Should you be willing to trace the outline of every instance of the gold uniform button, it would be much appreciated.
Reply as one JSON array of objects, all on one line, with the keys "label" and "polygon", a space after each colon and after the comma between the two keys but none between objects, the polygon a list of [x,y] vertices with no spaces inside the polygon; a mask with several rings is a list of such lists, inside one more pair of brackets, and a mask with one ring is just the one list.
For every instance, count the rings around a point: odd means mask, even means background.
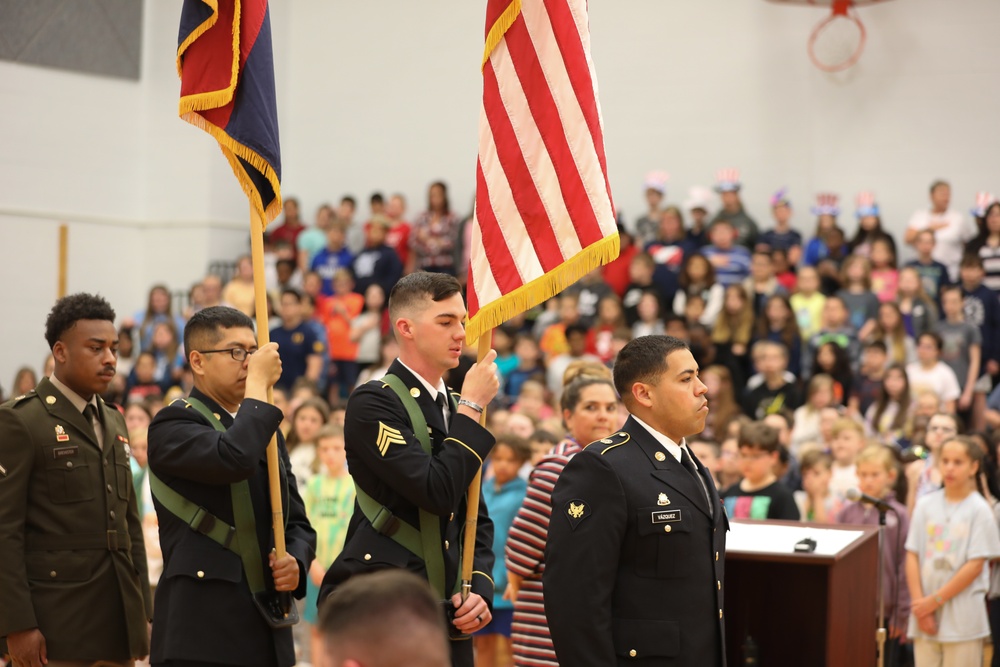
[{"label": "gold uniform button", "polygon": [[54,404],[56,402],[56,398],[55,397],[50,395],[51,396],[46,397],[45,402],[50,405]]},{"label": "gold uniform button", "polygon": [[205,574],[204,571],[198,571],[196,574],[198,578],[204,578]]},{"label": "gold uniform button", "polygon": [[717,580],[717,589],[721,591],[721,581]]},{"label": "gold uniform button", "polygon": [[72,461],[69,461],[66,463],[66,467],[69,468],[73,468],[74,465]]},{"label": "gold uniform button", "polygon": [[448,550],[450,546],[450,544],[448,540],[445,540],[444,542],[444,546],[445,550]]},{"label": "gold uniform button", "polygon": [[50,571],[49,575],[52,579],[53,578],[57,577],[57,572],[53,570],[54,571]]},{"label": "gold uniform button", "polygon": [[718,561],[719,559],[719,554],[717,551],[715,554],[715,560]]},{"label": "gold uniform button", "polygon": [[419,397],[421,393],[419,389],[415,387],[410,389],[410,395],[415,398]]},{"label": "gold uniform button", "polygon": [[719,618],[722,619],[723,615],[723,611],[721,608],[719,611]]},{"label": "gold uniform button", "polygon": [[113,490],[111,485],[109,483],[107,486],[107,491],[108,493],[112,493]]},{"label": "gold uniform button", "polygon": [[455,516],[454,513],[451,513],[449,519],[449,521],[453,521]]},{"label": "gold uniform button", "polygon": [[629,651],[629,656],[632,657],[636,657],[637,655],[637,653],[635,649],[633,649]]},{"label": "gold uniform button", "polygon": [[116,515],[114,511],[111,511],[109,514],[110,517],[113,521],[116,517]]},{"label": "gold uniform button", "polygon": [[664,526],[664,530],[666,533],[670,533],[672,529],[670,525],[666,525]]},{"label": "gold uniform button", "polygon": [[369,561],[370,561],[372,557],[370,553],[364,555],[364,560]]},{"label": "gold uniform button", "polygon": [[213,417],[217,420],[221,420],[221,417],[219,413],[213,413]]},{"label": "gold uniform button", "polygon": [[654,458],[658,461],[664,461],[666,457],[664,453],[659,451],[654,454]]}]

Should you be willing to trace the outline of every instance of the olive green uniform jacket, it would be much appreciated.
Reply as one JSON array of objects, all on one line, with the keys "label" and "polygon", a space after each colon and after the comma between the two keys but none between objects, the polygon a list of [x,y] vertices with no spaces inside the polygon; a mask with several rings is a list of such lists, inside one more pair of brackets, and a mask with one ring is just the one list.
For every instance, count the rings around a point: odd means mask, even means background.
[{"label": "olive green uniform jacket", "polygon": [[148,655],[149,648],[147,623],[152,614],[145,549],[130,468],[127,431],[120,412],[98,399],[104,431],[103,447],[99,447],[91,424],[46,377],[32,392],[0,405],[0,601],[0,654],[6,650],[6,637],[14,632],[38,627],[45,638],[49,660],[122,661]]}]

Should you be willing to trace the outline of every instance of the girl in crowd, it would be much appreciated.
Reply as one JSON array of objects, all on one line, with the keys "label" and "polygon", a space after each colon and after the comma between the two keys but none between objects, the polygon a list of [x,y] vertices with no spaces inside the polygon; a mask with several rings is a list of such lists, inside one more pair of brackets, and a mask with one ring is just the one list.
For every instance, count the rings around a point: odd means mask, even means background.
[{"label": "girl in crowd", "polygon": [[931,331],[938,320],[938,310],[933,300],[927,295],[920,275],[915,267],[910,266],[902,269],[899,273],[897,296],[897,301],[907,334],[915,340],[923,333]]},{"label": "girl in crowd", "polygon": [[985,275],[983,283],[986,287],[996,292],[1000,292],[1000,202],[994,202],[987,207],[983,217],[977,219],[979,226],[979,234],[969,247],[982,258]]},{"label": "girl in crowd", "polygon": [[711,365],[701,371],[700,377],[707,387],[706,397],[711,405],[704,430],[701,434],[703,438],[721,441],[727,437],[727,430],[730,423],[741,414],[741,410],[736,400],[732,376],[728,368],[722,365]]},{"label": "girl in crowd", "polygon": [[653,292],[646,292],[641,296],[637,307],[637,311],[639,319],[632,325],[632,337],[636,338],[648,335],[660,335],[664,334],[664,323],[660,315],[660,300]]},{"label": "girl in crowd", "polygon": [[894,363],[886,370],[878,400],[870,406],[865,415],[866,432],[885,444],[898,446],[909,439],[911,432],[911,407],[912,399],[907,375],[903,366]]},{"label": "girl in crowd", "polygon": [[410,242],[410,253],[404,273],[410,273],[416,270],[428,271],[456,275],[455,261],[456,247],[455,241],[458,237],[460,219],[451,211],[446,185],[439,181],[429,185],[427,210],[419,215],[412,223]]},{"label": "girl in crowd", "polygon": [[908,490],[906,506],[908,510],[912,511],[918,499],[941,488],[942,480],[942,474],[938,460],[943,443],[957,435],[959,431],[959,424],[956,416],[944,413],[935,413],[928,421],[924,438],[922,443],[926,458],[915,460],[907,466],[906,473]]},{"label": "girl in crowd", "polygon": [[869,336],[875,324],[879,303],[878,298],[872,293],[871,268],[870,263],[867,258],[856,255],[852,255],[845,260],[841,273],[842,289],[837,292],[837,296],[841,298],[847,308],[849,315],[849,324],[855,331],[859,339],[863,340]]},{"label": "girl in crowd", "polygon": [[825,302],[827,297],[820,291],[820,277],[818,271],[813,267],[802,267],[798,274],[798,291],[790,297],[789,302],[794,313],[803,343],[807,341],[822,329],[822,315]]},{"label": "girl in crowd", "polygon": [[612,340],[614,332],[618,329],[625,326],[625,315],[621,300],[616,294],[610,294],[601,298],[598,303],[596,320],[587,335],[587,352],[595,355],[605,364],[614,358],[612,351]]},{"label": "girl in crowd", "polygon": [[871,260],[872,272],[872,290],[882,303],[895,300],[898,288],[898,277],[897,262],[894,247],[889,237],[877,238],[872,244]]},{"label": "girl in crowd", "polygon": [[684,317],[687,299],[694,295],[701,295],[705,305],[699,320],[703,325],[710,328],[714,325],[723,305],[724,297],[724,287],[715,281],[715,269],[704,255],[694,253],[685,258],[678,277],[679,288],[675,295],[673,303],[673,312]]},{"label": "girl in crowd", "polygon": [[853,377],[850,360],[846,350],[834,342],[825,342],[817,348],[812,367],[810,377],[823,373],[832,377],[834,381],[834,402],[839,405],[846,405],[848,393],[853,385]]},{"label": "girl in crowd", "polygon": [[803,252],[803,265],[815,267],[828,256],[829,251],[826,241],[827,233],[838,225],[836,217],[839,212],[834,199],[833,205],[814,210],[817,215],[816,231],[814,237],[807,242]]},{"label": "girl in crowd", "polygon": [[[909,617],[910,597],[906,579],[904,542],[909,530],[909,520],[906,508],[897,500],[893,490],[898,476],[898,465],[892,449],[883,445],[869,445],[858,455],[856,465],[859,490],[866,495],[886,501],[891,509],[886,515],[882,569],[883,604],[884,616],[889,633],[887,638],[884,665],[898,666]],[[852,502],[845,505],[836,516],[836,523],[874,525],[879,525],[879,512],[870,505],[860,502]]]},{"label": "girl in crowd", "polygon": [[876,323],[870,340],[880,340],[886,345],[888,363],[892,363],[905,365],[916,360],[916,350],[914,339],[907,334],[905,324],[898,305],[894,302],[884,302],[879,307]]},{"label": "girl in crowd", "polygon": [[291,429],[286,444],[293,473],[296,479],[300,494],[304,495],[309,481],[317,471],[317,455],[316,440],[320,431],[329,420],[329,410],[325,402],[318,398],[306,398],[293,412]]},{"label": "girl in crowd", "polygon": [[183,332],[184,322],[180,316],[172,315],[172,298],[170,293],[164,285],[154,285],[149,291],[146,310],[138,313],[132,318],[126,318],[122,323],[122,327],[131,329],[137,327],[139,334],[139,351],[146,351],[151,349],[152,345],[153,331],[156,324],[163,321],[173,321],[179,339]]},{"label": "girl in crowd", "polygon": [[802,338],[793,312],[788,297],[782,294],[776,294],[767,299],[762,315],[757,318],[755,340],[768,340],[774,342],[782,343],[788,351],[788,371],[797,376],[801,375]]},{"label": "girl in crowd", "polygon": [[819,373],[812,376],[807,387],[806,403],[795,410],[793,421],[794,425],[791,434],[791,453],[797,456],[802,446],[807,443],[813,442],[818,443],[822,441],[820,430],[820,416],[823,409],[834,404],[834,379],[826,373]]},{"label": "girl in crowd", "polygon": [[512,524],[506,547],[506,564],[509,582],[504,597],[514,603],[512,632],[514,663],[519,666],[558,665],[545,617],[542,579],[545,545],[551,506],[551,493],[564,467],[587,444],[606,437],[618,426],[618,398],[612,382],[606,378],[583,374],[568,380],[561,397],[561,406],[567,437],[531,472],[526,499]]},{"label": "girl in crowd", "polygon": [[151,350],[156,361],[155,380],[160,386],[164,394],[180,380],[185,361],[176,329],[171,321],[165,319],[154,326]]},{"label": "girl in crowd", "polygon": [[848,243],[848,253],[871,258],[874,244],[877,240],[888,240],[893,255],[895,255],[895,243],[891,236],[883,230],[877,207],[873,201],[867,206],[860,203],[865,193],[859,196],[859,207],[858,211],[859,225],[854,237]]},{"label": "girl in crowd", "polygon": [[984,599],[989,586],[988,561],[1000,557],[1000,535],[992,510],[984,497],[979,474],[984,457],[982,450],[969,437],[953,436],[943,442],[940,451],[940,466],[945,487],[921,498],[914,511],[906,544],[906,575],[912,602],[908,636],[914,640],[915,667],[946,665],[981,665],[983,661],[983,640],[991,633]]},{"label": "girl in crowd", "polygon": [[386,328],[387,318],[385,307],[386,298],[384,290],[378,283],[373,283],[365,289],[363,311],[350,321],[349,339],[358,345],[357,360],[359,367],[366,368],[379,362],[380,356],[381,339]]},{"label": "girl in crowd", "polygon": [[38,382],[37,377],[33,369],[27,366],[22,366],[16,373],[11,387],[11,396],[17,397],[27,393],[35,388]]},{"label": "girl in crowd", "polygon": [[716,347],[719,362],[727,366],[732,374],[734,385],[742,387],[749,375],[749,345],[753,331],[754,317],[753,305],[744,287],[739,284],[733,284],[726,287],[723,309],[715,323],[712,333],[712,340]]},{"label": "girl in crowd", "polygon": [[221,296],[223,303],[239,310],[250,317],[254,317],[255,307],[255,296],[253,280],[253,266],[249,256],[242,256],[237,261],[235,274],[224,287]]}]

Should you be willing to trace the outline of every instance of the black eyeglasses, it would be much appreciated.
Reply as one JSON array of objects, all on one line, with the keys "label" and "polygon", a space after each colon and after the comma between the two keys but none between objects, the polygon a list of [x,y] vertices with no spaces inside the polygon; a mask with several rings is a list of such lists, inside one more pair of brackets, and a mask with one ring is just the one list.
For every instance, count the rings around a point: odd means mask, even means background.
[{"label": "black eyeglasses", "polygon": [[202,354],[219,353],[229,353],[233,359],[239,362],[245,361],[248,356],[252,355],[255,351],[249,351],[243,348],[237,347],[233,348],[228,348],[212,350],[196,350]]}]

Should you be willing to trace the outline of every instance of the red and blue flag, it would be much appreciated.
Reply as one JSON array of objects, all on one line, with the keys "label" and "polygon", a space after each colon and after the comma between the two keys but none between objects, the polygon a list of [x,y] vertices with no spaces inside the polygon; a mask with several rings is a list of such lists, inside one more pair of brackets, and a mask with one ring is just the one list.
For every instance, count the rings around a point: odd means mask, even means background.
[{"label": "red and blue flag", "polygon": [[243,189],[265,224],[276,217],[281,208],[280,183],[280,152],[268,0],[184,0],[180,23],[177,57],[177,67],[181,79],[180,116],[215,137],[233,169]]}]

